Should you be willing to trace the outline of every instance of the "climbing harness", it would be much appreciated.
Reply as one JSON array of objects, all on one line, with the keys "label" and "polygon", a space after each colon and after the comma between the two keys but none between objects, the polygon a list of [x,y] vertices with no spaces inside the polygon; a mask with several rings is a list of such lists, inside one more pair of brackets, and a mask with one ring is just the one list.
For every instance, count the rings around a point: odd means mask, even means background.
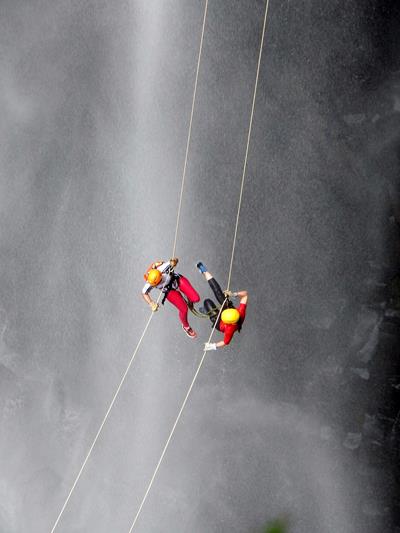
[{"label": "climbing harness", "polygon": [[204,312],[195,308],[194,303],[189,300],[183,295],[182,295],[188,307],[192,314],[199,318],[207,319],[214,313],[210,312]]},{"label": "climbing harness", "polygon": [[166,298],[167,300],[168,295],[171,290],[178,290],[179,288],[179,281],[180,275],[175,273],[173,269],[170,269],[167,275],[167,279],[165,284],[161,291],[163,295],[161,302],[162,305],[164,305]]}]

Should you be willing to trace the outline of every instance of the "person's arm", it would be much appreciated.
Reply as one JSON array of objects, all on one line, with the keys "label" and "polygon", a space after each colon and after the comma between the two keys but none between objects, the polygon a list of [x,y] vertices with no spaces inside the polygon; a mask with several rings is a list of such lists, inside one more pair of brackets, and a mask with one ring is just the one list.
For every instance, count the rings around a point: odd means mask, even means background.
[{"label": "person's arm", "polygon": [[149,295],[150,294],[145,293],[141,295],[147,304],[151,305],[152,301],[153,301]]},{"label": "person's arm", "polygon": [[248,292],[245,290],[241,291],[239,291],[235,293],[233,293],[234,295],[240,298],[240,304],[247,304],[248,298]]},{"label": "person's arm", "polygon": [[248,298],[248,292],[244,290],[243,291],[233,292],[229,290],[225,290],[224,293],[225,298],[238,297],[240,298],[240,304],[247,304]]},{"label": "person's arm", "polygon": [[142,296],[145,301],[151,308],[153,312],[157,311],[159,307],[159,305],[150,298],[149,291],[147,292],[142,292]]},{"label": "person's arm", "polygon": [[224,341],[220,341],[216,343],[214,343],[206,342],[205,345],[204,349],[205,351],[216,350],[217,348],[221,348],[225,346],[225,342]]}]

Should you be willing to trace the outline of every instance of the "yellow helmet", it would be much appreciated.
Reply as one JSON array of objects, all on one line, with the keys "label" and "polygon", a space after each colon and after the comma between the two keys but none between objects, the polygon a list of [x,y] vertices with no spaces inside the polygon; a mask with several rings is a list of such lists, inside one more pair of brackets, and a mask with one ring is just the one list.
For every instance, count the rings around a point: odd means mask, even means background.
[{"label": "yellow helmet", "polygon": [[156,286],[161,282],[162,276],[161,272],[157,269],[150,269],[147,274],[147,282],[152,286]]},{"label": "yellow helmet", "polygon": [[221,320],[226,324],[235,324],[239,321],[240,317],[239,311],[237,309],[233,308],[228,308],[223,311],[221,315]]}]

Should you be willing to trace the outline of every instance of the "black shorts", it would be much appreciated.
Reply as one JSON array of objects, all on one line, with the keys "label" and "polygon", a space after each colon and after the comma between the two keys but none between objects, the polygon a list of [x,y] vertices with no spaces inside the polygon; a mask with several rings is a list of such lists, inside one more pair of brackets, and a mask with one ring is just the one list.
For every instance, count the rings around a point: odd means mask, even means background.
[{"label": "black shorts", "polygon": [[[220,286],[217,281],[212,277],[208,282],[217,300],[220,305],[218,307],[213,300],[209,299],[204,299],[204,307],[213,325],[214,325],[220,311],[221,306],[225,301],[224,309],[225,308],[230,308],[234,307],[230,300],[224,301],[227,300]],[[219,324],[217,324],[216,329],[220,330],[219,329]]]}]

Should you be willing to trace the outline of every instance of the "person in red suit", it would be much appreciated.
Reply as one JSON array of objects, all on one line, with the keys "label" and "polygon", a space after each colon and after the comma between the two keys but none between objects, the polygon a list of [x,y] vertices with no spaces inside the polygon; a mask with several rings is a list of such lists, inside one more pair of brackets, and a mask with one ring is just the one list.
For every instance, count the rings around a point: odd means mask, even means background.
[{"label": "person in red suit", "polygon": [[149,304],[153,312],[157,311],[159,307],[158,303],[152,300],[150,293],[155,287],[163,292],[162,305],[167,300],[178,309],[180,322],[184,331],[190,338],[194,338],[198,335],[191,327],[188,321],[188,306],[184,297],[185,296],[189,302],[195,303],[200,301],[200,297],[187,278],[180,274],[175,273],[174,269],[178,262],[178,258],[171,258],[168,262],[160,261],[152,264],[144,275],[146,282],[142,290],[143,299]]},{"label": "person in red suit", "polygon": [[[198,262],[196,266],[200,272],[204,275],[220,306],[218,306],[210,299],[204,299],[204,305],[203,312],[208,315],[214,327],[217,317],[218,319],[216,329],[224,334],[224,339],[215,343],[205,343],[205,349],[206,351],[224,347],[230,343],[235,332],[240,331],[246,316],[246,311],[248,298],[248,294],[246,290],[235,292],[227,291],[223,291],[218,283],[202,262]],[[239,306],[236,308],[230,300],[231,297],[240,297]],[[223,308],[221,312],[221,305]]]}]

